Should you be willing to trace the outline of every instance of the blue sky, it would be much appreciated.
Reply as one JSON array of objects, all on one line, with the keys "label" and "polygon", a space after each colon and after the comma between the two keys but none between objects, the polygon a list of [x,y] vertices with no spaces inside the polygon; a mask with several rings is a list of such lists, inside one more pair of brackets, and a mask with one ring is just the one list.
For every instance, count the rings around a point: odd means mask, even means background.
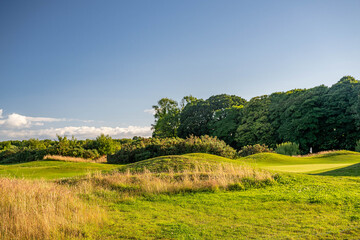
[{"label": "blue sky", "polygon": [[116,137],[147,136],[151,134],[150,126],[154,119],[148,111],[161,97],[169,97],[178,100],[189,94],[201,98],[207,98],[212,95],[225,93],[238,95],[247,99],[260,95],[297,88],[308,88],[324,84],[330,87],[346,74],[360,79],[360,0],[333,1],[329,0],[319,1],[229,1],[193,0],[189,1],[131,0],[127,1],[59,0],[48,1],[4,0],[0,3],[0,139],[53,138],[57,134],[74,135],[79,138],[92,138],[102,132]]}]

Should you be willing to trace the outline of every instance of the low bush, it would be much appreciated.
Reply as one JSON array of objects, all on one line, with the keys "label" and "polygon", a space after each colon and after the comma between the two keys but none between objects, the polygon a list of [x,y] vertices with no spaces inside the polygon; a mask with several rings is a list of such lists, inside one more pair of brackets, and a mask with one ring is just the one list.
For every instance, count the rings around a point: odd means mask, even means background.
[{"label": "low bush", "polygon": [[161,138],[163,139],[155,138],[139,139],[123,145],[120,151],[112,155],[108,155],[108,163],[120,163],[122,164],[135,162],[158,156],[172,155],[176,155],[190,153],[208,153],[229,158],[234,158],[236,155],[236,150],[226,144],[225,142],[214,137],[206,136],[196,137],[192,136],[186,139],[176,138]]},{"label": "low bush", "polygon": [[356,140],[355,150],[356,152],[360,152],[360,140],[358,140],[357,142]]},{"label": "low bush", "polygon": [[292,156],[295,155],[299,155],[300,153],[299,144],[290,142],[286,142],[284,143],[279,144],[275,145],[277,146],[275,150],[276,153],[286,155]]},{"label": "low bush", "polygon": [[243,157],[258,153],[269,152],[273,152],[273,150],[264,144],[260,145],[261,144],[256,144],[254,145],[249,145],[242,147],[238,154],[239,156]]},{"label": "low bush", "polygon": [[36,150],[27,149],[23,150],[7,150],[0,152],[0,163],[12,163],[27,162],[39,160],[43,159],[43,158],[46,154],[46,150]]}]

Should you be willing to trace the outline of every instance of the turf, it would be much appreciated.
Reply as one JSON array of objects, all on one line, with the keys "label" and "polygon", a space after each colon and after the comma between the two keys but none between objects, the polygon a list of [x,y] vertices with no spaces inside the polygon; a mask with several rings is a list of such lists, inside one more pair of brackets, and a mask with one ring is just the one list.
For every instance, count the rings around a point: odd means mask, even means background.
[{"label": "turf", "polygon": [[190,194],[160,195],[144,197],[119,201],[117,195],[102,195],[101,198],[106,199],[103,206],[108,208],[112,221],[97,233],[104,239],[246,239],[351,239],[359,235],[360,212],[358,200],[360,196],[359,179],[353,178],[339,178],[319,176],[289,175],[284,174],[278,185],[265,188],[230,192],[202,192]]},{"label": "turf", "polygon": [[[224,191],[218,190],[203,192],[189,192],[178,194],[169,194],[147,195],[132,197],[125,197],[115,189],[104,190],[80,195],[84,201],[97,204],[107,211],[108,220],[102,227],[92,229],[92,238],[103,239],[357,239],[360,234],[360,154],[346,151],[341,151],[308,157],[291,157],[270,153],[258,154],[243,158],[233,160],[206,154],[187,154],[179,156],[167,156],[150,159],[124,166],[106,164],[51,161],[41,161],[29,163],[9,165],[0,165],[0,176],[10,175],[29,178],[46,178],[50,179],[84,174],[89,171],[118,169],[123,170],[140,171],[146,169],[155,172],[162,172],[176,166],[179,170],[192,170],[194,162],[207,165],[220,164],[249,164],[274,171],[282,171],[276,177],[276,183],[262,188],[255,188],[242,191]],[[286,171],[300,173],[285,173]]]},{"label": "turf", "polygon": [[153,158],[122,166],[118,167],[122,170],[141,171],[146,169],[152,172],[163,172],[169,171],[169,169],[177,171],[190,170],[194,169],[195,166],[203,165],[209,166],[222,164],[226,164],[243,165],[245,162],[230,159],[210,154],[200,153],[190,153],[192,154],[176,155],[164,156]]},{"label": "turf", "polygon": [[0,177],[14,177],[18,178],[41,179],[39,178],[48,179],[52,179],[65,178],[84,175],[90,172],[110,170],[118,167],[117,165],[107,164],[80,162],[72,162],[44,160],[45,161],[38,161],[16,164],[0,165]]},{"label": "turf", "polygon": [[321,173],[326,171],[339,169],[359,163],[360,163],[360,153],[348,151],[338,151],[306,157],[294,157],[282,155],[274,153],[262,153],[251,155],[247,157],[241,158],[239,160],[253,165],[262,168],[278,171],[294,172],[311,173]]}]

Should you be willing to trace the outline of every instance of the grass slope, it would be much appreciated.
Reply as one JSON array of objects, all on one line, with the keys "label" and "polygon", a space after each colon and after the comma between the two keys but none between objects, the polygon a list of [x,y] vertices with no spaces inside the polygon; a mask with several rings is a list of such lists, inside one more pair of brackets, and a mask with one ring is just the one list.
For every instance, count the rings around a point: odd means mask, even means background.
[{"label": "grass slope", "polygon": [[90,172],[109,170],[114,169],[118,167],[117,165],[107,164],[79,162],[73,162],[57,161],[46,160],[42,161],[38,161],[16,164],[6,164],[8,165],[0,164],[0,177],[12,177],[21,178],[38,179],[42,178],[47,179],[53,179],[78,176],[84,175]]},{"label": "grass slope", "polygon": [[320,173],[328,171],[346,167],[360,162],[360,153],[348,151],[338,151],[306,157],[294,157],[282,155],[274,153],[261,153],[248,156],[240,159],[245,162],[262,168],[278,171],[296,172],[311,173]]},{"label": "grass slope", "polygon": [[284,176],[285,183],[261,189],[252,189],[245,191],[223,192],[202,192],[191,194],[157,195],[150,197],[142,197],[134,199],[124,200],[115,204],[106,203],[112,217],[109,227],[103,227],[98,234],[104,239],[246,239],[356,239],[359,235],[360,214],[358,201],[360,196],[359,183],[346,178],[336,179],[332,177],[308,176]]},{"label": "grass slope", "polygon": [[200,153],[190,153],[192,154],[177,155],[173,155],[157,157],[133,163],[119,167],[122,170],[139,171],[143,171],[145,168],[151,172],[168,172],[169,169],[177,171],[194,170],[195,167],[200,165],[209,167],[221,164],[244,165],[244,163],[240,161],[214,155],[210,154]]}]

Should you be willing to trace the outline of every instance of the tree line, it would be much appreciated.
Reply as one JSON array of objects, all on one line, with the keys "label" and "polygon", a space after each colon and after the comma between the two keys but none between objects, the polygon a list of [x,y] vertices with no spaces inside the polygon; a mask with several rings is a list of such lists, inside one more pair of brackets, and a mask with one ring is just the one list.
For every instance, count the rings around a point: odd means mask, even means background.
[{"label": "tree line", "polygon": [[153,132],[153,137],[162,138],[175,137],[186,138],[190,136],[199,136],[208,135],[217,137],[236,149],[240,149],[246,145],[263,144],[273,148],[278,144],[285,142],[298,143],[302,153],[307,153],[311,147],[314,152],[323,150],[338,149],[354,150],[357,142],[360,138],[360,82],[350,76],[346,76],[329,88],[323,85],[308,89],[296,89],[285,92],[278,92],[253,98],[248,101],[238,96],[224,94],[212,96],[205,100],[190,96],[184,97],[179,103],[173,99],[167,98],[160,99],[157,104],[153,106],[155,121],[152,126]]}]

